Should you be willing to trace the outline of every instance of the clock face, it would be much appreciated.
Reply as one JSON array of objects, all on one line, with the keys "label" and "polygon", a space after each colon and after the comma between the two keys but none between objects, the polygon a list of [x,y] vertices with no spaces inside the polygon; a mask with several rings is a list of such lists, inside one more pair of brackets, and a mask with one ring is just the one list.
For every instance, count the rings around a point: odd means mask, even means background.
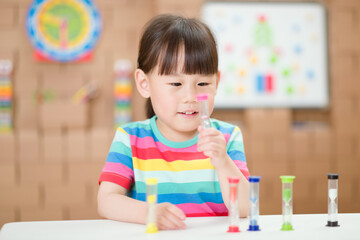
[{"label": "clock face", "polygon": [[51,60],[67,62],[81,59],[88,55],[95,45],[99,37],[101,26],[101,22],[99,14],[90,0],[34,0],[29,9],[27,17],[27,23],[26,27],[32,43],[38,54]]}]

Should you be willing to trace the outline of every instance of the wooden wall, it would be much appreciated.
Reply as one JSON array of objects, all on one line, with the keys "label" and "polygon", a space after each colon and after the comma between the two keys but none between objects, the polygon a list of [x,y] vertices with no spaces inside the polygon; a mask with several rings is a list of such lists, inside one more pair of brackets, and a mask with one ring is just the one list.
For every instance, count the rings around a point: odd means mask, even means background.
[{"label": "wooden wall", "polygon": [[[97,180],[104,163],[114,133],[113,124],[113,64],[118,59],[128,59],[135,65],[139,38],[143,25],[153,16],[160,13],[174,13],[197,18],[204,0],[99,0],[95,1],[100,10],[103,21],[103,32],[94,52],[94,58],[90,62],[71,64],[47,63],[34,61],[33,50],[26,35],[24,23],[27,10],[31,0],[0,0],[0,59],[11,59],[14,64],[13,82],[14,86],[14,132],[0,135],[0,224],[13,221],[99,218],[96,211]],[[230,110],[216,110],[212,117],[239,124],[243,131],[246,155],[251,174],[262,176],[260,206],[262,214],[281,214],[281,188],[280,175],[294,174],[294,213],[327,213],[327,172],[340,173],[339,190],[339,212],[360,212],[360,110],[360,0],[323,0],[328,12],[329,50],[331,101],[330,109],[320,110],[262,109]],[[72,105],[69,99],[80,87],[89,82],[95,82],[100,89],[96,99],[84,105]],[[133,95],[133,120],[145,119],[144,102],[135,91]],[[47,91],[56,93],[54,99],[40,103],[34,100],[34,93]]]}]

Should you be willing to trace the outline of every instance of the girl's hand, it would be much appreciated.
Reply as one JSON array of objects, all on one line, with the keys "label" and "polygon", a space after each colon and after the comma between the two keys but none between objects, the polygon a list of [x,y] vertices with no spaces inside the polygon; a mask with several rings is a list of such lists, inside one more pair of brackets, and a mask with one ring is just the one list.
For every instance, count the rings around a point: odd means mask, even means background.
[{"label": "girl's hand", "polygon": [[204,128],[200,126],[198,128],[199,134],[199,138],[197,146],[199,152],[203,152],[206,156],[210,157],[212,165],[217,169],[222,167],[226,165],[229,158],[227,154],[226,147],[226,142],[225,138],[221,132],[214,128]]},{"label": "girl's hand", "polygon": [[186,217],[182,210],[174,205],[166,202],[164,203],[157,204],[156,209],[157,221],[157,225],[160,230],[168,230],[181,229],[185,229],[186,227],[184,221]]}]

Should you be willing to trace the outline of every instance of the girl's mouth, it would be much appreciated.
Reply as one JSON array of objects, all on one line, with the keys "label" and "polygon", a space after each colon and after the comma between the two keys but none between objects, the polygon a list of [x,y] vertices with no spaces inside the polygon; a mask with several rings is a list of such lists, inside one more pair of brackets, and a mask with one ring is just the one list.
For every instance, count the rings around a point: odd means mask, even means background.
[{"label": "girl's mouth", "polygon": [[199,112],[191,111],[186,111],[184,112],[179,112],[179,114],[185,117],[193,117],[197,115],[198,113]]}]

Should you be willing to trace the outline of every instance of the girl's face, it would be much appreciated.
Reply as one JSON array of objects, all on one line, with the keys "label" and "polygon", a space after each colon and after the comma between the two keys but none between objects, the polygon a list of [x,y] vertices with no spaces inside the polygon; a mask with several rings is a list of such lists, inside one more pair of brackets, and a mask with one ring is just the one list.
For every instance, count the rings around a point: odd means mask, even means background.
[{"label": "girl's face", "polygon": [[158,66],[152,72],[148,74],[150,95],[154,111],[158,117],[157,124],[160,131],[166,138],[172,141],[185,141],[194,137],[197,133],[197,128],[200,124],[199,109],[199,105],[195,96],[200,93],[208,93],[208,99],[209,113],[211,114],[213,109],[214,101],[219,79],[219,74],[207,75],[191,74],[193,75],[184,74],[180,69],[174,73],[169,75],[158,75]]}]

